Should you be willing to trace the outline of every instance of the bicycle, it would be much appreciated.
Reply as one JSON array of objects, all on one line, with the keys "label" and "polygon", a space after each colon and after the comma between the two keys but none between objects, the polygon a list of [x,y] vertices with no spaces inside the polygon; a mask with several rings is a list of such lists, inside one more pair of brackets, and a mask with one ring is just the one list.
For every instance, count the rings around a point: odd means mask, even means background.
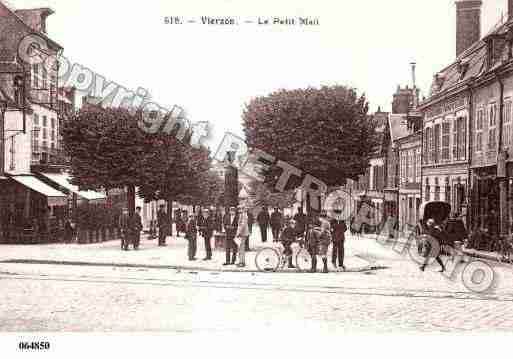
[{"label": "bicycle", "polygon": [[[269,247],[260,249],[255,256],[255,265],[259,271],[268,272],[277,272],[279,269],[283,269],[288,262],[288,258],[284,253],[284,247],[282,243],[278,248]],[[300,246],[293,257],[295,258],[295,267],[297,271],[301,272],[309,270],[311,267],[311,258],[309,253],[304,247],[304,239],[300,239],[293,242],[298,243]]]}]

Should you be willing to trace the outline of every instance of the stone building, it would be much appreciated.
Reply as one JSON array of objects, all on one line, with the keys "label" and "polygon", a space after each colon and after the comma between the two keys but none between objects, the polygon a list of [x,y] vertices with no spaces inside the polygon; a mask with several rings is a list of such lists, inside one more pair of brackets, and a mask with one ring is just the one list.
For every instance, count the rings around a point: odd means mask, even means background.
[{"label": "stone building", "polygon": [[463,215],[469,226],[479,225],[493,233],[506,233],[510,231],[513,214],[510,192],[513,186],[513,174],[511,162],[513,146],[511,127],[513,87],[513,63],[512,58],[513,24],[511,20],[513,1],[508,0],[509,18],[503,19],[484,37],[480,37],[480,23],[481,1],[457,1],[457,33],[456,60],[435,75],[430,97],[419,106],[424,116],[423,159],[423,200],[445,200],[451,204],[453,213]]}]

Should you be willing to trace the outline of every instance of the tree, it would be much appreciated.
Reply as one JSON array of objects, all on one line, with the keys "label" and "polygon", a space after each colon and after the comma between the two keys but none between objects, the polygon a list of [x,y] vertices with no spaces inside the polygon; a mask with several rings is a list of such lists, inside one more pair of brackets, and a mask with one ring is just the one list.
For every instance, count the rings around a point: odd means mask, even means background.
[{"label": "tree", "polygon": [[337,186],[344,182],[346,178],[356,178],[366,170],[372,149],[375,143],[373,122],[369,120],[367,103],[364,95],[358,97],[355,90],[340,86],[324,87],[318,89],[312,88],[292,90],[281,90],[265,97],[256,98],[246,105],[243,116],[243,124],[248,146],[264,151],[322,180],[329,186]]},{"label": "tree", "polygon": [[265,206],[269,208],[273,208],[277,207],[282,209],[291,207],[295,202],[295,191],[291,190],[282,192],[274,192],[270,189],[268,185],[262,182],[254,180],[249,183],[249,195],[252,200],[254,206]]},{"label": "tree", "polygon": [[135,209],[135,187],[144,182],[146,157],[155,145],[150,135],[140,130],[137,124],[137,117],[125,109],[118,109],[114,108],[104,109],[98,107],[80,111],[70,120],[64,122],[61,129],[64,149],[71,158],[71,165],[72,183],[84,189],[99,190],[97,189],[127,188],[129,213],[133,213]]},{"label": "tree", "polygon": [[[348,178],[357,179],[358,175],[363,174],[368,166],[372,149],[375,143],[374,126],[368,115],[368,104],[364,95],[358,96],[355,90],[342,86],[322,86],[324,87],[290,90],[280,90],[267,96],[255,98],[247,104],[243,113],[243,125],[248,147],[263,151],[319,179],[329,186],[342,186]],[[267,184],[273,187],[283,171],[274,165],[265,175]],[[292,175],[285,190],[295,189],[301,185],[302,179]]]}]

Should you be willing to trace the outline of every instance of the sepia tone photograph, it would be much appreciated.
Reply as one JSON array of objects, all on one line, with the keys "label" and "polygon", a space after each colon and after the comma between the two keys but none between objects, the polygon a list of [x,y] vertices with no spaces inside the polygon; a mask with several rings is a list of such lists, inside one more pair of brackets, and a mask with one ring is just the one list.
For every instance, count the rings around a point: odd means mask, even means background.
[{"label": "sepia tone photograph", "polygon": [[[0,0],[0,356],[8,358],[39,353],[53,357],[170,355],[157,348],[175,347],[172,354],[191,357],[268,356],[427,356],[438,347],[448,355],[479,356],[490,336],[500,343],[490,345],[500,355],[508,355],[507,340],[513,328],[513,0],[342,0],[338,1],[152,0],[141,2],[114,0]],[[395,342],[409,351],[394,351]]]}]

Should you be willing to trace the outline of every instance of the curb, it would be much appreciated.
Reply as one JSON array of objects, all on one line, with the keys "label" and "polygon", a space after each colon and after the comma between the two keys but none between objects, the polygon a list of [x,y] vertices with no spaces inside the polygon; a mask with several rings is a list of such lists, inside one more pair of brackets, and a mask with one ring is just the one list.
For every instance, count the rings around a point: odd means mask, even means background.
[{"label": "curb", "polygon": [[[307,271],[303,272],[295,271],[285,271],[269,272],[257,270],[231,269],[213,269],[200,267],[188,266],[164,265],[139,264],[127,263],[88,262],[80,261],[66,261],[48,260],[14,259],[0,261],[0,263],[9,264],[23,264],[58,265],[79,266],[102,267],[131,268],[163,269],[182,271],[188,271],[228,273],[307,273]],[[371,266],[355,268],[355,270],[349,270],[345,272],[341,271],[330,271],[330,273],[364,273],[366,272],[387,269],[387,267],[375,265]]]}]

